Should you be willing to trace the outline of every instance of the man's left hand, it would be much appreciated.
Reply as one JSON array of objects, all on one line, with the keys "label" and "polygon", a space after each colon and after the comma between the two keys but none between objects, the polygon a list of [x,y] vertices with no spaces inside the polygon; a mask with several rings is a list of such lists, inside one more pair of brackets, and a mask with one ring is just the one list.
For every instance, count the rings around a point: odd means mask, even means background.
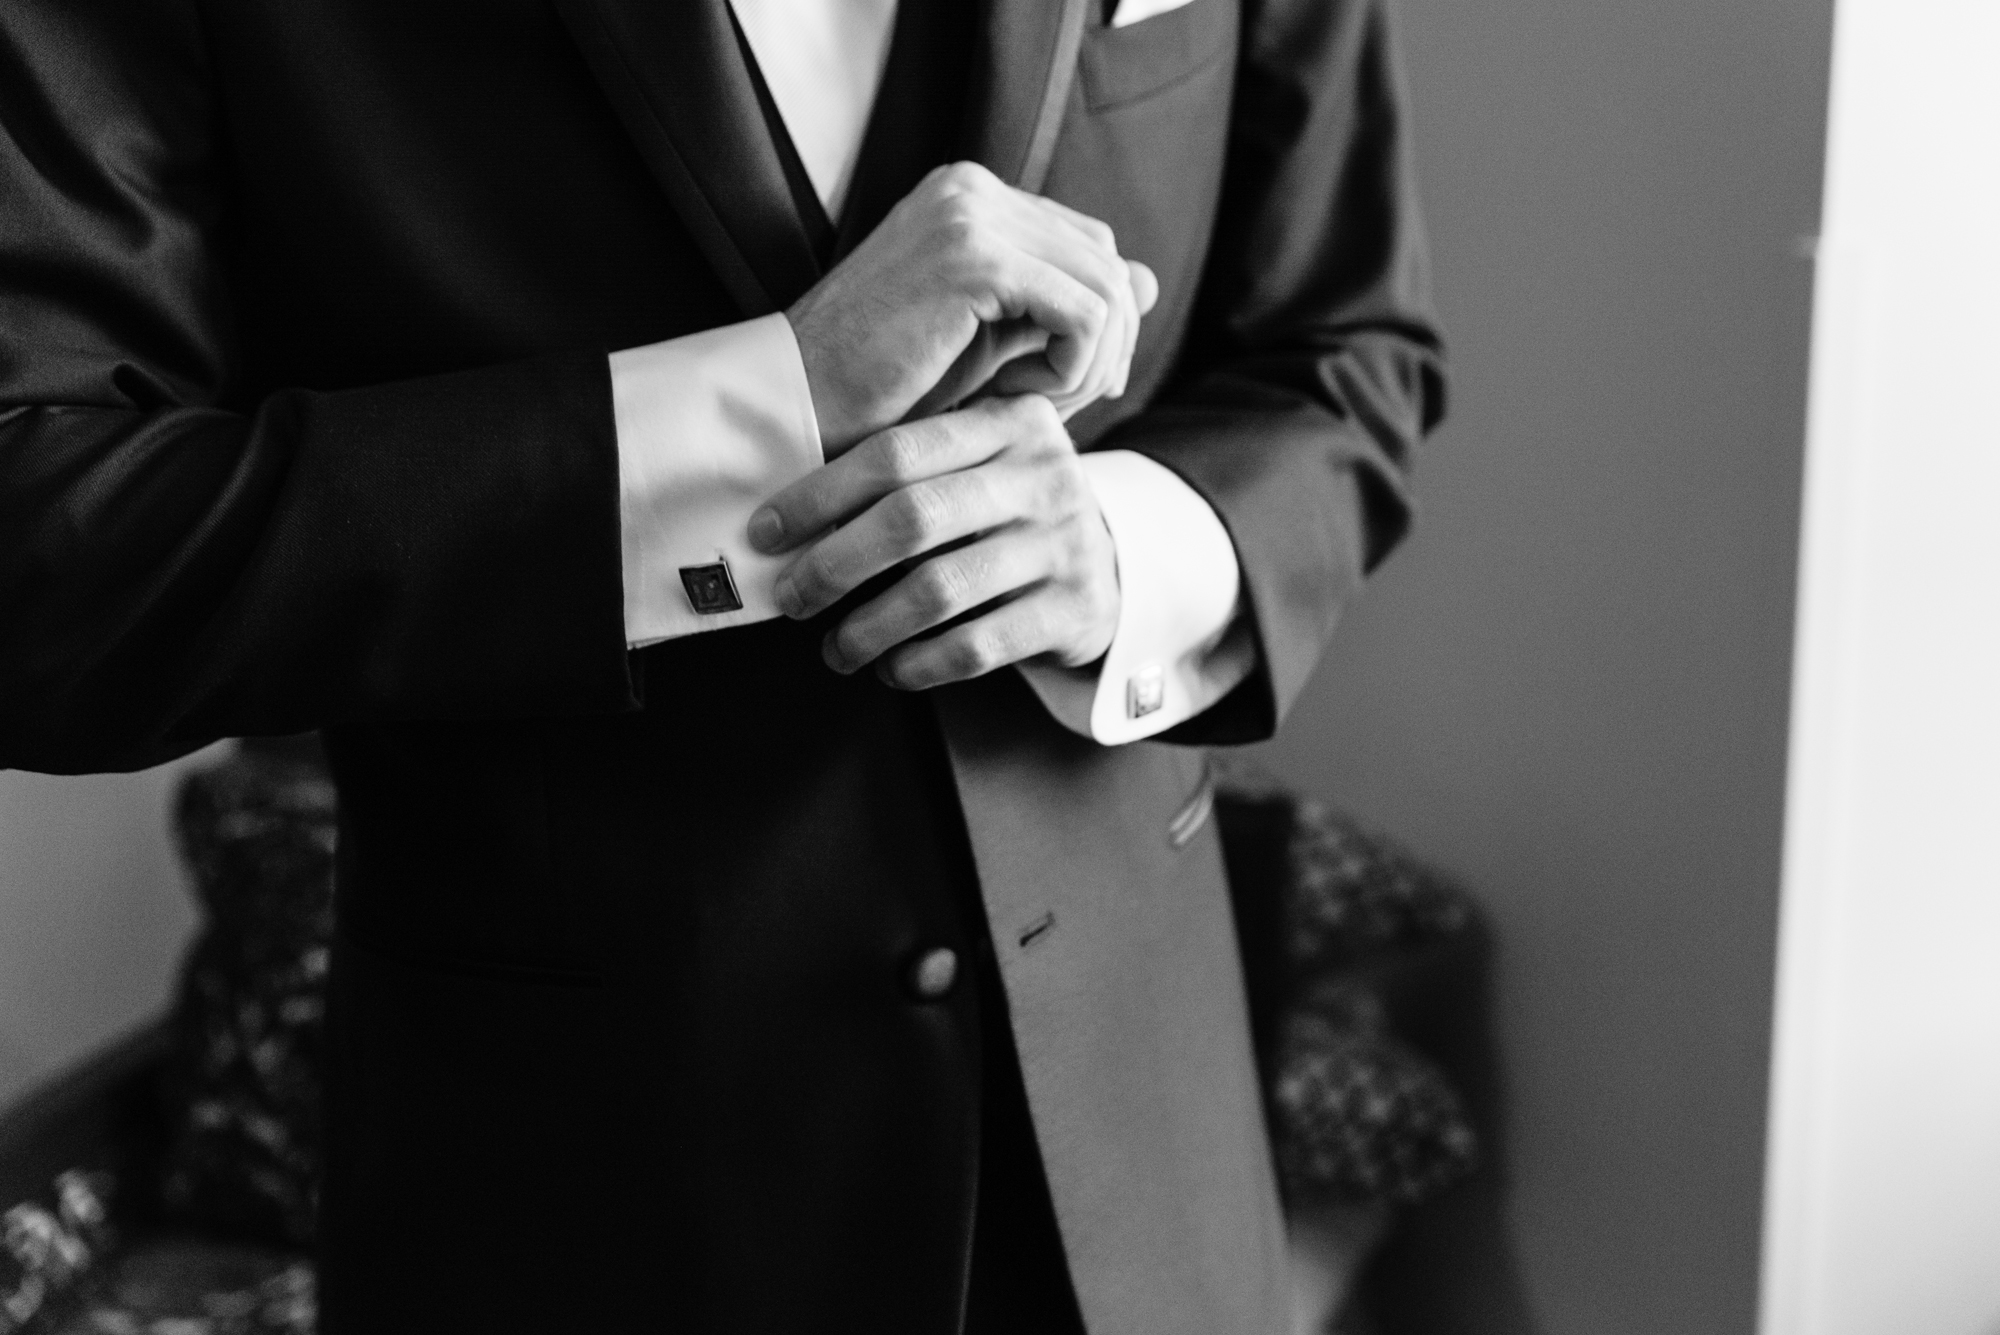
[{"label": "man's left hand", "polygon": [[767,553],[804,549],[779,577],[773,593],[780,608],[796,620],[816,615],[883,571],[908,567],[894,586],[847,615],[823,642],[822,654],[833,669],[848,674],[874,662],[878,675],[891,686],[919,690],[980,675],[1025,659],[1046,657],[1069,666],[1087,666],[1108,650],[1120,610],[1115,548],[1073,444],[1049,399],[1032,395],[981,400],[970,407],[883,430],[775,496],[750,519],[751,542]]}]

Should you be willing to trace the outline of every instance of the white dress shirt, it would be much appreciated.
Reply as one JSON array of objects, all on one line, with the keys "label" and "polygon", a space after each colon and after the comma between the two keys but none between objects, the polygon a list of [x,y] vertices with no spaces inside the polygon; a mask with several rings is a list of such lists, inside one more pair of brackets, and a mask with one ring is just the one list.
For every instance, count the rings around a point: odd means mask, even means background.
[{"label": "white dress shirt", "polygon": [[[610,359],[620,474],[626,636],[631,646],[757,622],[780,615],[770,592],[776,575],[793,557],[763,557],[747,542],[747,518],[765,499],[825,462],[809,386],[790,323],[781,313],[613,354]],[[1017,665],[1049,711],[1068,728],[1109,745],[1149,736],[1203,711],[1243,679],[1254,664],[1254,647],[1239,613],[1242,581],[1234,548],[1213,508],[1169,469],[1133,451],[1087,453],[1082,462],[1116,548],[1122,610],[1105,659],[1085,670],[1038,663]],[[887,59],[896,0],[732,0],[735,12],[804,168],[831,219],[840,216]],[[698,614],[681,579],[681,568],[726,562],[743,607],[729,612]],[[1156,0],[1125,0],[1113,22],[1167,7]]]}]

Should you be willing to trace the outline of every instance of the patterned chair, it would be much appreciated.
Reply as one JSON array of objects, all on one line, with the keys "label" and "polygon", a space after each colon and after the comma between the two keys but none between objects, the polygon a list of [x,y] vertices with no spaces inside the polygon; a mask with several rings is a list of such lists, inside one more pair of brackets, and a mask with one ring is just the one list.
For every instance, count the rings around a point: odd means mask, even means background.
[{"label": "patterned chair", "polygon": [[[332,910],[335,792],[310,738],[240,743],[230,756],[184,781],[175,828],[205,914],[168,1019],[74,1069],[0,1117],[0,1335],[308,1335],[314,1328],[312,1245],[324,983]],[[1436,1197],[1473,1170],[1478,1143],[1451,1075],[1409,1040],[1428,1029],[1424,1014],[1481,965],[1485,939],[1468,897],[1384,839],[1247,769],[1219,769],[1216,809],[1232,884],[1278,1172],[1290,1222],[1298,1332],[1361,1332],[1393,1326],[1353,1298],[1366,1260],[1403,1210]]]}]

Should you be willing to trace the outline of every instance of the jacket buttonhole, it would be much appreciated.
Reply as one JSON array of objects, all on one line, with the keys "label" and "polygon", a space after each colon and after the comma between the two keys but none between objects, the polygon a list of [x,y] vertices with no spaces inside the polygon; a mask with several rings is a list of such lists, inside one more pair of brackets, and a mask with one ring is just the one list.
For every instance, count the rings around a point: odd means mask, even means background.
[{"label": "jacket buttonhole", "polygon": [[1047,911],[1021,931],[1019,935],[1019,944],[1024,949],[1046,936],[1055,926],[1055,914]]}]

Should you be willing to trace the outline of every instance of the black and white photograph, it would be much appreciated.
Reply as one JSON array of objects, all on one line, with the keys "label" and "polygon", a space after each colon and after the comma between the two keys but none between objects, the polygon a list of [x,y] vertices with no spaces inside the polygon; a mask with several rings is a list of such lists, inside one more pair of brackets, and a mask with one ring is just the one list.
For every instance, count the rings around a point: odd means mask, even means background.
[{"label": "black and white photograph", "polygon": [[2000,1335],[2000,8],[1982,0],[436,0],[0,0],[0,1335]]}]

